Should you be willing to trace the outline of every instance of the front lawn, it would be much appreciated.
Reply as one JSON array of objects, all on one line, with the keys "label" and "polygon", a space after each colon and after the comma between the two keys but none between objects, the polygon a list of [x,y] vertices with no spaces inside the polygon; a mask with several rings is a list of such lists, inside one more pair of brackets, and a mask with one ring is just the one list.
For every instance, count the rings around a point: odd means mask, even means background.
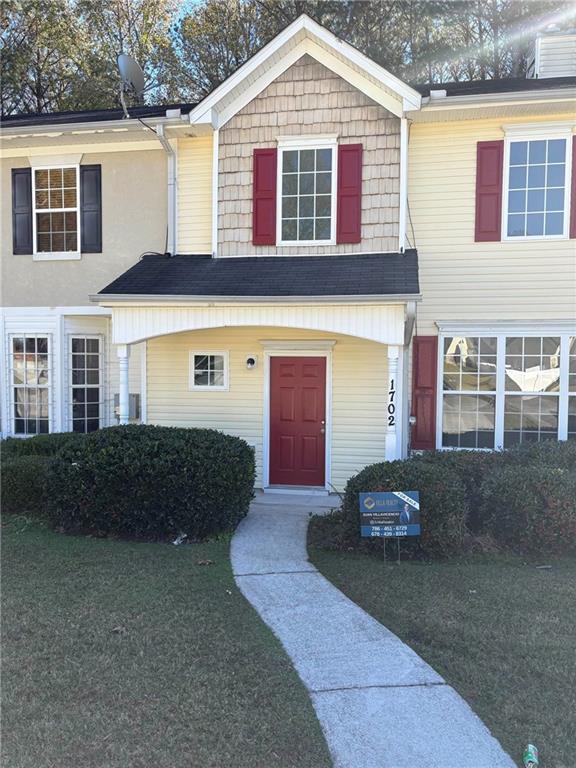
[{"label": "front lawn", "polygon": [[[574,714],[576,709],[576,559],[567,557],[536,560],[509,555],[461,557],[442,562],[408,562],[385,565],[378,555],[319,549],[326,523],[315,518],[310,526],[309,551],[312,560],[322,573],[347,595],[406,642],[452,684],[468,702],[520,766],[523,749],[528,741],[535,743],[540,750],[541,768],[572,768],[575,764]],[[552,564],[551,570],[536,569],[539,564]]]},{"label": "front lawn", "polygon": [[133,543],[59,535],[21,518],[8,518],[3,528],[3,727],[2,764],[8,768],[284,768],[323,768],[331,763],[309,698],[281,647],[236,588],[230,571],[227,540],[177,547],[165,544]]}]

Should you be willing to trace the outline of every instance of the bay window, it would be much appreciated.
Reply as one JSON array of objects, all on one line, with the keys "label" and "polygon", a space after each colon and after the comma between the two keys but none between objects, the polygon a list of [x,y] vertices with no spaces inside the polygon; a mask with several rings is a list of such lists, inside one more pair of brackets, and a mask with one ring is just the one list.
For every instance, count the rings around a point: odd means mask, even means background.
[{"label": "bay window", "polygon": [[547,335],[500,333],[487,335],[442,335],[439,381],[441,393],[438,399],[438,425],[437,445],[442,448],[459,448],[492,449],[509,448],[522,443],[553,439],[576,439],[576,337],[560,333]]}]

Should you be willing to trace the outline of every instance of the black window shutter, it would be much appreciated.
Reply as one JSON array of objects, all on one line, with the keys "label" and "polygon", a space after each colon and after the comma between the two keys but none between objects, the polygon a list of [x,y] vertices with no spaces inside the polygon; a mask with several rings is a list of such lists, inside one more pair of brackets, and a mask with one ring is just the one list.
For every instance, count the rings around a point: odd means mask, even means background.
[{"label": "black window shutter", "polygon": [[101,165],[80,165],[80,216],[81,238],[81,253],[102,253],[102,209],[101,186]]},{"label": "black window shutter", "polygon": [[18,255],[33,254],[32,199],[32,189],[31,168],[13,168],[12,173],[12,213],[13,235],[13,253]]}]

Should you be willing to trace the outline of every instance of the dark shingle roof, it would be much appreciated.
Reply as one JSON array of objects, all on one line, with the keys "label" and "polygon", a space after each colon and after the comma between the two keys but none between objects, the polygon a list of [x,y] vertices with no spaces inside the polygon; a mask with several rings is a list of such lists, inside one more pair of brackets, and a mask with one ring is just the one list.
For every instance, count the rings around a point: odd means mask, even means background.
[{"label": "dark shingle roof", "polygon": [[[20,127],[59,124],[70,124],[86,122],[94,122],[120,120],[124,115],[122,108],[110,109],[79,111],[72,111],[48,113],[20,114],[1,117],[1,124],[5,127]],[[143,119],[153,117],[164,117],[167,109],[180,109],[184,115],[191,111],[195,104],[185,103],[178,104],[147,106],[130,106],[128,110],[130,117]]]},{"label": "dark shingle roof", "polygon": [[209,256],[179,255],[173,257],[161,255],[148,255],[102,290],[99,295],[136,295],[214,297],[291,297],[378,295],[413,295],[419,293],[417,251],[411,248],[404,253],[386,253],[357,255],[219,258],[215,260]]},{"label": "dark shingle roof", "polygon": [[576,87],[576,77],[562,77],[535,79],[531,78],[516,78],[454,82],[420,85],[416,85],[415,89],[425,96],[429,96],[431,90],[446,90],[448,97],[458,96],[506,93],[525,91],[539,91],[551,89]]}]

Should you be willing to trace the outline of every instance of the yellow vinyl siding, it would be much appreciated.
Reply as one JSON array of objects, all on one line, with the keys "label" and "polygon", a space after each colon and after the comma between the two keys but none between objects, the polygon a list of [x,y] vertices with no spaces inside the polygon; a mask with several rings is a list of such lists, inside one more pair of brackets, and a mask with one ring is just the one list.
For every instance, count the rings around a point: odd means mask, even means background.
[{"label": "yellow vinyl siding", "polygon": [[572,240],[507,241],[486,243],[474,243],[475,209],[476,146],[478,141],[495,140],[504,138],[502,124],[564,121],[566,116],[528,117],[520,119],[503,118],[440,123],[412,124],[410,136],[409,167],[409,195],[411,219],[419,255],[420,287],[424,298],[418,307],[418,334],[435,333],[435,321],[458,320],[553,320],[574,318],[576,311],[576,242]]},{"label": "yellow vinyl siding", "polygon": [[209,136],[179,140],[178,145],[178,252],[186,254],[204,254],[212,252],[212,233],[211,229],[212,213],[212,135]]},{"label": "yellow vinyl siding", "polygon": [[[259,342],[263,339],[294,340],[336,340],[332,353],[332,475],[329,482],[341,490],[349,477],[368,464],[384,459],[386,420],[386,347],[377,343],[341,335],[274,328],[247,327],[190,332],[154,338],[148,341],[147,360],[148,422],[157,424],[178,426],[215,428],[241,437],[255,447],[258,473],[257,485],[262,485],[265,353]],[[229,352],[229,391],[189,391],[189,355],[192,350]],[[257,355],[258,366],[252,370],[245,368],[246,357]]]}]

